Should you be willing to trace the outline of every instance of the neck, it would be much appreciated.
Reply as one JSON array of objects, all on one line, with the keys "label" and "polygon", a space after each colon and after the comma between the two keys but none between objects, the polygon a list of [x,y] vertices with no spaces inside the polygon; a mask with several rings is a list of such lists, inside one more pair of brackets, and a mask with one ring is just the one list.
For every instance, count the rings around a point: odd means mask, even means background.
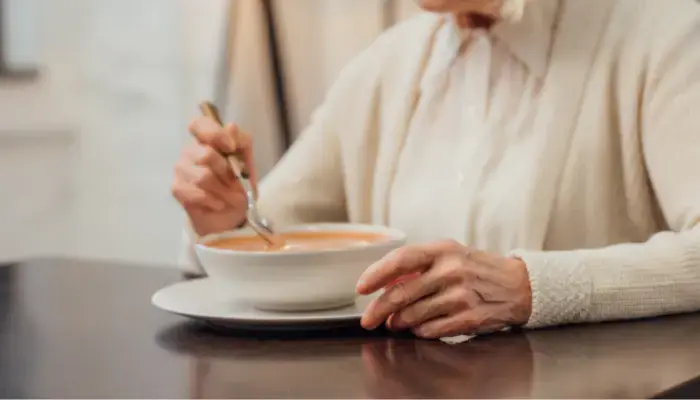
[{"label": "neck", "polygon": [[483,29],[488,30],[497,22],[496,18],[484,14],[474,13],[462,13],[456,15],[456,20],[460,28],[473,29]]}]

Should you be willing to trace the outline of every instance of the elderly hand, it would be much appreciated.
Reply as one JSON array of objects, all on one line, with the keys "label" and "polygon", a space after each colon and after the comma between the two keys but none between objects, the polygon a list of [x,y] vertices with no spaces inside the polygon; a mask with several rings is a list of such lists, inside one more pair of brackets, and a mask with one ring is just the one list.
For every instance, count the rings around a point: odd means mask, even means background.
[{"label": "elderly hand", "polygon": [[189,129],[197,139],[184,149],[180,158],[175,167],[175,174],[171,189],[173,195],[186,211],[197,234],[202,235],[221,232],[235,228],[245,221],[247,201],[242,187],[233,174],[224,155],[235,152],[240,153],[245,161],[245,167],[250,173],[252,184],[256,183],[252,151],[252,143],[250,137],[233,125],[222,127],[209,117],[199,117],[191,123]]},{"label": "elderly hand", "polygon": [[363,328],[374,329],[386,321],[389,328],[396,330],[410,329],[418,336],[425,338],[435,338],[465,334],[492,332],[509,326],[526,324],[531,314],[531,291],[528,274],[524,262],[518,259],[502,257],[471,249],[453,241],[443,241],[431,244],[407,246],[391,253],[370,267],[362,276],[357,286],[358,293],[368,295],[386,287],[386,291],[369,305],[361,321]]}]

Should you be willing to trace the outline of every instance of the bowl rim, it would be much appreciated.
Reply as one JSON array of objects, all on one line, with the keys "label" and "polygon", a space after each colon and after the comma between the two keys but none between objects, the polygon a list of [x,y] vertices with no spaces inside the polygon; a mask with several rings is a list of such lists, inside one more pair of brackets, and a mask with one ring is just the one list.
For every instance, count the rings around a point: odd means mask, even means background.
[{"label": "bowl rim", "polygon": [[196,250],[224,256],[277,258],[282,257],[301,257],[345,253],[343,254],[362,253],[387,247],[400,246],[406,242],[407,236],[403,231],[393,228],[381,225],[349,223],[314,223],[312,224],[301,224],[286,226],[278,230],[282,233],[318,231],[352,232],[354,227],[356,231],[385,235],[387,239],[370,243],[364,246],[326,249],[322,250],[297,250],[278,252],[252,251],[245,251],[214,248],[206,245],[207,242],[223,238],[255,235],[254,231],[247,229],[221,232],[200,237],[195,244]]}]

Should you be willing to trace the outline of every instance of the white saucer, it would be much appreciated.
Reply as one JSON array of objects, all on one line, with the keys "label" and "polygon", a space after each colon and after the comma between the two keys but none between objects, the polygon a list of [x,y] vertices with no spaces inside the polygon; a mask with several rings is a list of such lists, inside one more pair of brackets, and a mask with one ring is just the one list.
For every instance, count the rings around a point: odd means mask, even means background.
[{"label": "white saucer", "polygon": [[331,327],[356,323],[361,318],[362,314],[369,303],[375,296],[359,297],[355,304],[342,308],[321,311],[307,312],[276,312],[259,310],[249,305],[236,300],[235,294],[229,294],[208,277],[202,279],[179,282],[158,291],[151,297],[152,304],[165,311],[191,318],[201,320],[225,327],[244,328],[285,328]]}]

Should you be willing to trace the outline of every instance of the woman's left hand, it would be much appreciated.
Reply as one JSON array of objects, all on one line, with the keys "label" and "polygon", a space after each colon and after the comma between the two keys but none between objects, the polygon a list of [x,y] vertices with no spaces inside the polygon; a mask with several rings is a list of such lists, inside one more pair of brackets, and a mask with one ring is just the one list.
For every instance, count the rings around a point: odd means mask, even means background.
[{"label": "woman's left hand", "polygon": [[431,244],[406,246],[391,253],[370,267],[362,276],[357,286],[358,293],[367,295],[386,287],[386,291],[369,305],[361,321],[363,328],[373,329],[386,322],[389,328],[395,330],[411,329],[418,337],[431,338],[498,331],[507,326],[522,325],[528,322],[531,312],[532,295],[527,271],[523,261],[490,254],[472,249],[453,241],[443,241]]}]

